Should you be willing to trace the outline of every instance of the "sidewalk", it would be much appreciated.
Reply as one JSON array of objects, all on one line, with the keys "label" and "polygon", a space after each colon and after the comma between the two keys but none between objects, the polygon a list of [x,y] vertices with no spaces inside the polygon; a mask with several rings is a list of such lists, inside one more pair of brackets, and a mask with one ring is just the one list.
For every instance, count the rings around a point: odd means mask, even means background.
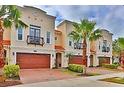
[{"label": "sidewalk", "polygon": [[46,82],[42,82],[29,84],[18,85],[14,87],[124,87],[124,86],[123,84],[119,84],[107,82],[101,81],[97,81],[95,80],[105,78],[112,77],[116,77],[114,76],[123,77],[124,75],[124,73],[120,72],[122,73],[117,73],[102,75],[98,76],[84,77],[71,79],[59,80]]}]

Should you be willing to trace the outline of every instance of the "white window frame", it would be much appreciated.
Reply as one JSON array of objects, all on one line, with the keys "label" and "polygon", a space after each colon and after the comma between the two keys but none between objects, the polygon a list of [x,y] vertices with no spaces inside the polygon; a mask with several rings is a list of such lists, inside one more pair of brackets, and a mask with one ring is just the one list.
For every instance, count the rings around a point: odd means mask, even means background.
[{"label": "white window frame", "polygon": [[[51,32],[49,31],[48,30],[46,33],[46,44],[51,44]],[[47,33],[49,32],[50,34],[50,43],[47,43]]]},{"label": "white window frame", "polygon": [[16,31],[17,32],[16,36],[16,40],[19,41],[24,41],[24,28],[22,26],[22,40],[19,40],[18,37],[18,27]]}]

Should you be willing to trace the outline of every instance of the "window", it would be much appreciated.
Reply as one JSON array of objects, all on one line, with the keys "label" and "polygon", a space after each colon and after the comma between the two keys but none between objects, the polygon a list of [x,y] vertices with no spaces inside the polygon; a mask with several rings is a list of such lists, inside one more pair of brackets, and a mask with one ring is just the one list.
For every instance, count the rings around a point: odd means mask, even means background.
[{"label": "window", "polygon": [[69,41],[69,46],[72,46],[72,41]]},{"label": "window", "polygon": [[30,25],[30,36],[39,37],[40,37],[40,27],[38,26]]},{"label": "window", "polygon": [[50,32],[47,32],[46,41],[46,43],[50,44],[51,43],[50,40]]},{"label": "window", "polygon": [[55,40],[57,40],[57,37],[55,37]]},{"label": "window", "polygon": [[18,35],[17,36],[17,40],[23,40],[23,28],[21,27],[20,26],[17,30]]},{"label": "window", "polygon": [[108,48],[107,44],[107,40],[103,40],[102,52],[109,52],[110,50],[110,45]]},{"label": "window", "polygon": [[100,47],[100,41],[99,44],[99,51],[100,49],[101,45]]},{"label": "window", "polygon": [[40,42],[40,27],[38,26],[30,25],[30,33],[29,37],[30,35],[29,39],[31,43],[35,43],[36,45],[36,43],[39,44]]}]

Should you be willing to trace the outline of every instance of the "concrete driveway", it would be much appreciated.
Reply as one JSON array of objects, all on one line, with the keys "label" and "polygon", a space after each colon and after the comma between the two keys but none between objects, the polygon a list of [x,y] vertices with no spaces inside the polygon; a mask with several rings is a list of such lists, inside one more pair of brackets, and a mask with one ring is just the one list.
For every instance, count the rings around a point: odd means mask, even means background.
[{"label": "concrete driveway", "polygon": [[32,83],[41,82],[48,81],[59,80],[66,79],[75,78],[75,76],[68,74],[64,73],[58,69],[21,69],[20,72],[20,77],[21,81],[23,84]]},{"label": "concrete driveway", "polygon": [[61,80],[51,81],[45,82],[41,82],[29,84],[18,85],[15,87],[124,87],[124,85],[122,84],[111,83],[109,82],[99,81],[97,80],[102,78],[109,77],[119,76],[119,77],[124,75],[124,73],[122,72],[118,73],[115,73],[117,74],[113,73],[104,75],[99,76],[101,77],[97,76],[94,76],[90,78],[86,77],[74,78]]}]

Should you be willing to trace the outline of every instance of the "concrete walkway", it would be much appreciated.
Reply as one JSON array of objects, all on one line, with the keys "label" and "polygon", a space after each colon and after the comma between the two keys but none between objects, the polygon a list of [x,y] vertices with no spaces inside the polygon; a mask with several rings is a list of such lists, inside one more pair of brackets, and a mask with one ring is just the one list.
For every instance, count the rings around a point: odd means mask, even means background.
[{"label": "concrete walkway", "polygon": [[110,77],[123,77],[124,75],[124,73],[122,72],[120,73],[115,73],[103,75],[98,76],[84,77],[70,79],[60,80],[53,81],[43,82],[28,84],[18,85],[15,87],[124,87],[124,86],[123,84],[109,83],[111,82],[98,81],[96,80]]},{"label": "concrete walkway", "polygon": [[94,76],[88,77],[84,77],[90,80],[97,80],[106,78],[117,77],[124,77],[124,72],[119,72],[121,73],[114,73],[102,75]]}]

